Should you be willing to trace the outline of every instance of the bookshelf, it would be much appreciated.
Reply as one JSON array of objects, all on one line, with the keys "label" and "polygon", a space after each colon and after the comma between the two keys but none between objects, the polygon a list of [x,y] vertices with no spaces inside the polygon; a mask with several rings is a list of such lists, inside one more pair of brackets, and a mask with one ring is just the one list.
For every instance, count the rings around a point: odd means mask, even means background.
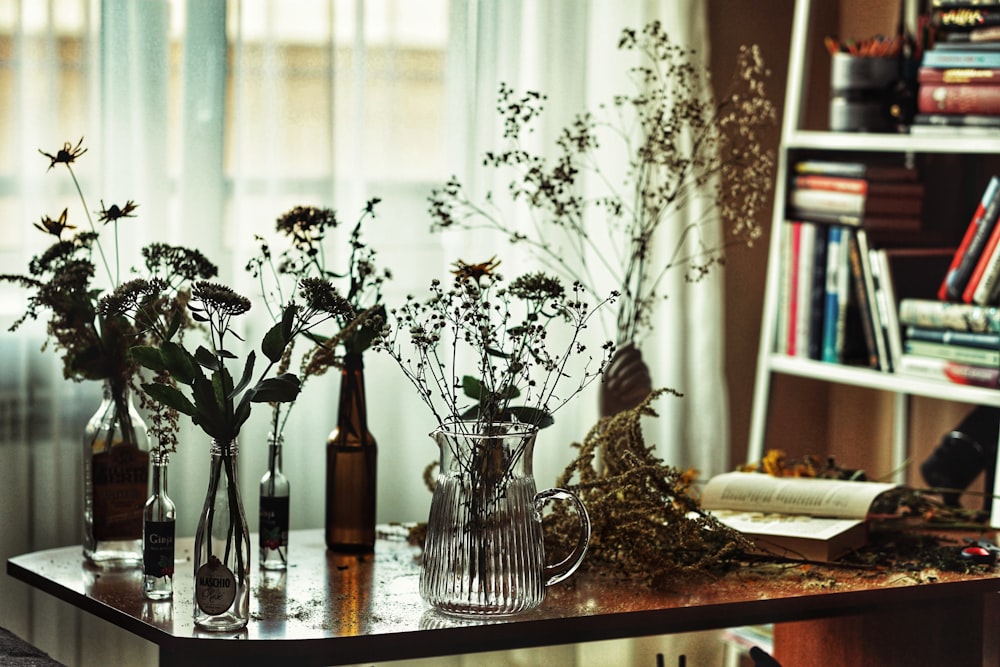
[{"label": "bookshelf", "polygon": [[[785,224],[789,166],[804,158],[855,160],[866,155],[892,156],[905,165],[943,159],[946,171],[958,165],[988,164],[996,172],[998,167],[989,157],[1000,153],[1000,130],[996,136],[912,136],[908,134],[824,131],[818,128],[816,109],[829,102],[829,78],[822,77],[823,67],[830,57],[821,44],[824,35],[843,34],[838,12],[849,11],[850,1],[841,1],[839,11],[823,0],[795,0],[787,84],[776,180],[773,217],[768,254],[760,343],[751,412],[747,460],[759,461],[766,447],[768,421],[774,397],[772,382],[779,375],[870,389],[891,394],[892,416],[891,458],[897,482],[906,482],[903,463],[908,459],[910,407],[912,397],[1000,407],[1000,390],[939,382],[865,368],[811,360],[777,353],[777,345],[782,255],[781,226]],[[968,203],[976,197],[974,188],[954,196],[937,198],[935,216],[946,206],[956,208],[956,202],[963,201],[967,208],[960,212],[951,211],[952,219],[948,223],[959,237],[968,223]],[[993,500],[990,523],[1000,528],[1000,501]],[[907,13],[915,22],[916,0],[900,0],[907,3]]]}]

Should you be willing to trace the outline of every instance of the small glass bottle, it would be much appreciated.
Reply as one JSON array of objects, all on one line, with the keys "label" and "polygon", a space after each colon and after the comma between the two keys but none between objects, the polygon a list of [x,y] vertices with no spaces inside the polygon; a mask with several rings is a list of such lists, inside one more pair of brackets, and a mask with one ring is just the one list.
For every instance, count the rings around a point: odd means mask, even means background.
[{"label": "small glass bottle", "polygon": [[211,449],[211,464],[207,494],[195,536],[194,555],[195,598],[194,611],[194,622],[198,629],[215,632],[239,630],[246,627],[249,617],[251,541],[238,483],[238,445],[236,439],[226,443],[213,439]]},{"label": "small glass bottle", "polygon": [[287,548],[288,544],[290,487],[287,477],[283,474],[281,461],[283,441],[283,436],[269,436],[268,451],[268,469],[263,476],[260,483],[259,512],[259,531],[260,565],[264,570],[285,570],[287,566]]},{"label": "small glass bottle", "polygon": [[169,600],[173,594],[172,577],[174,572],[175,554],[174,548],[176,507],[168,495],[168,480],[167,475],[169,456],[168,452],[157,449],[151,453],[151,493],[145,505],[143,515],[143,591],[146,598],[153,600]]},{"label": "small glass bottle", "polygon": [[368,430],[362,354],[358,353],[347,353],[344,360],[340,393],[337,425],[328,438],[327,451],[325,538],[328,549],[335,552],[369,553],[374,550],[375,539],[377,451],[376,440]]}]

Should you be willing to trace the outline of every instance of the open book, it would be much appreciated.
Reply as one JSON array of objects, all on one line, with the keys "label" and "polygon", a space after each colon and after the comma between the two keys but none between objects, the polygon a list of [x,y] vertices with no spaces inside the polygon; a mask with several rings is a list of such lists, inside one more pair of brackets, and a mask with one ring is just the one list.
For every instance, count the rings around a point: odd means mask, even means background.
[{"label": "open book", "polygon": [[757,473],[731,472],[712,477],[702,490],[702,506],[723,523],[747,536],[761,552],[794,558],[821,561],[832,561],[865,544],[868,536],[865,520],[877,495],[894,488],[895,484],[808,478],[778,477]]}]

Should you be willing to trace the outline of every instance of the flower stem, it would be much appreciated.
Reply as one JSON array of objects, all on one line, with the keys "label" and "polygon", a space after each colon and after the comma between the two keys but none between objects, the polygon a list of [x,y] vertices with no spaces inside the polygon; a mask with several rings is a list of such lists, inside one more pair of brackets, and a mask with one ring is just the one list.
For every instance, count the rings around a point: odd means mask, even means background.
[{"label": "flower stem", "polygon": [[67,162],[66,167],[70,174],[77,192],[81,200],[85,214],[92,232],[95,234],[95,243],[109,279],[113,285],[118,285],[112,273],[99,239],[99,235],[85,200],[83,193],[76,176],[70,165]]}]

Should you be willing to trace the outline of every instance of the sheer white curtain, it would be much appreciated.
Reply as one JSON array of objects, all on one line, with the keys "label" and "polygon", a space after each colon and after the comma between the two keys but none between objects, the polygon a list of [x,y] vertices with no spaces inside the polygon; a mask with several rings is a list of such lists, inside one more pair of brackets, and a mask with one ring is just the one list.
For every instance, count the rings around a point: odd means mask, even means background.
[{"label": "sheer white curtain", "polygon": [[[707,61],[703,3],[670,1],[332,0],[1,0],[0,10],[0,160],[0,267],[19,273],[49,243],[30,223],[69,207],[71,224],[86,225],[68,175],[38,154],[84,136],[88,152],[74,165],[90,207],[133,199],[139,203],[137,219],[122,227],[121,255],[127,268],[150,240],[196,246],[220,264],[222,280],[251,297],[257,288],[243,268],[255,249],[253,234],[269,235],[279,214],[300,203],[334,207],[350,223],[370,196],[383,199],[364,235],[395,275],[386,295],[394,303],[445,274],[451,261],[501,255],[506,276],[533,266],[494,239],[428,233],[427,194],[454,173],[472,187],[486,187],[478,159],[501,138],[494,104],[499,83],[548,93],[547,124],[538,137],[541,146],[578,111],[594,107],[626,84],[615,48],[619,30],[660,17],[676,40],[698,45]],[[0,516],[5,526],[0,557],[80,542],[80,431],[99,400],[99,386],[63,381],[57,355],[43,350],[44,322],[0,334]],[[712,279],[694,286],[672,285],[656,331],[642,344],[656,384],[677,387],[687,399],[662,399],[651,437],[668,461],[714,473],[724,465],[728,448],[721,356],[720,284]],[[420,478],[424,466],[436,457],[430,416],[387,357],[366,355],[371,426],[380,446],[378,520],[424,520],[431,499]],[[156,659],[149,646],[3,576],[0,580],[0,622],[72,665],[147,664]],[[324,442],[335,417],[338,376],[311,379],[286,431],[285,469],[292,481],[292,528],[321,527]],[[178,506],[179,534],[192,535],[207,480],[206,436],[186,425],[178,453],[171,459],[170,491]],[[569,442],[580,439],[596,418],[595,390],[564,409],[535,452],[539,485],[549,484],[570,459]],[[601,664],[610,651],[637,664],[653,664],[654,645],[633,643],[507,653],[495,664]],[[241,436],[241,472],[247,516],[257,516],[256,482],[264,467],[266,414],[254,414]],[[0,284],[0,325],[5,329],[24,311],[24,293]],[[258,339],[267,324],[261,309],[245,323],[247,340]]]}]

